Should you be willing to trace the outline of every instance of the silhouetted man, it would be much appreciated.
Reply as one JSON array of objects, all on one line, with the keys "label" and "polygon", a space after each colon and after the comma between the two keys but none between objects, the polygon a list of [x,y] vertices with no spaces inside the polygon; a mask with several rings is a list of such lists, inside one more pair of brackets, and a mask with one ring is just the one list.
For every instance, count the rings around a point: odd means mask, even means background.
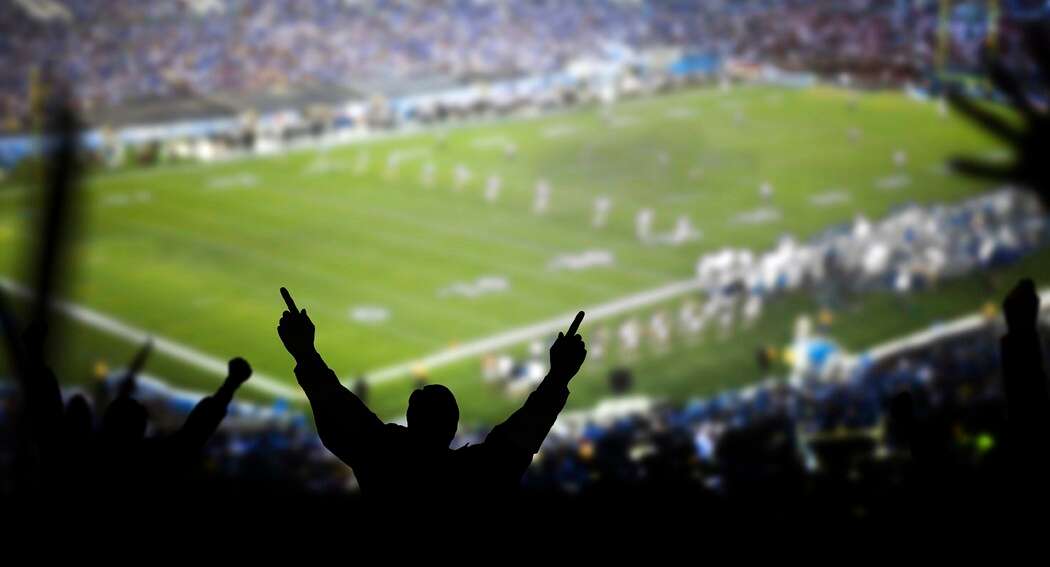
[{"label": "silhouetted man", "polygon": [[1050,471],[1050,401],[1047,388],[1047,376],[1043,364],[1043,355],[1038,328],[1040,300],[1034,284],[1031,279],[1024,279],[1012,290],[1003,303],[1008,332],[1001,340],[1001,351],[1004,387],[1007,402],[1008,432],[1008,443],[1013,473],[1013,487],[1022,499],[1029,499],[1037,490],[1041,497],[1046,498],[1045,478]]},{"label": "silhouetted man", "polygon": [[411,502],[477,500],[485,496],[511,493],[519,486],[520,480],[567,400],[569,381],[576,375],[586,356],[585,344],[577,332],[584,315],[580,311],[566,334],[560,333],[550,350],[551,370],[521,408],[490,432],[482,444],[451,450],[449,446],[457,430],[459,411],[453,393],[441,385],[428,385],[411,393],[407,415],[408,427],[384,423],[355,395],[342,385],[314,348],[315,329],[305,309],[299,311],[286,289],[281,289],[289,311],[283,312],[277,331],[286,348],[296,361],[295,373],[312,406],[319,435],[325,446],[354,470],[364,495],[370,498]]}]

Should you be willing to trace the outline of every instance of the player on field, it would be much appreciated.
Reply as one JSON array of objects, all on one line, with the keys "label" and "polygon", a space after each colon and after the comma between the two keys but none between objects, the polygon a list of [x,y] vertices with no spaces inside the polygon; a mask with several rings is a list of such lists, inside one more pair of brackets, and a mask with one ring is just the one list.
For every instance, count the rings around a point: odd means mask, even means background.
[{"label": "player on field", "polygon": [[492,173],[487,179],[485,191],[485,198],[487,202],[494,203],[499,199],[502,185],[502,180],[500,176]]},{"label": "player on field", "polygon": [[603,228],[607,223],[608,217],[612,204],[611,199],[605,196],[600,196],[595,199],[594,206],[594,214],[592,218],[592,228]]},{"label": "player on field", "polygon": [[681,244],[695,240],[700,237],[700,232],[695,228],[687,215],[680,215],[677,219],[675,227],[670,239],[673,244]]},{"label": "player on field", "polygon": [[641,334],[638,322],[633,318],[631,318],[621,324],[618,331],[620,343],[620,351],[625,359],[630,359],[634,357],[640,345]]},{"label": "player on field", "polygon": [[606,325],[601,325],[594,333],[591,342],[591,347],[590,352],[592,357],[598,360],[602,359],[606,356],[609,337],[609,331]]},{"label": "player on field", "polygon": [[370,154],[366,151],[358,153],[358,154],[355,160],[354,173],[359,176],[364,174],[368,170],[370,163]]},{"label": "player on field", "polygon": [[454,170],[453,188],[456,192],[463,190],[470,181],[472,177],[471,170],[466,166],[462,164],[457,164]]},{"label": "player on field", "polygon": [[420,178],[421,184],[426,188],[430,188],[434,185],[436,170],[435,165],[431,162],[427,162],[422,167]]},{"label": "player on field", "polygon": [[657,352],[666,352],[670,345],[671,339],[671,326],[666,313],[663,310],[654,312],[651,316],[649,327],[649,332],[653,342],[654,348]]},{"label": "player on field", "polygon": [[647,242],[651,239],[651,234],[654,214],[653,210],[648,208],[644,208],[637,213],[636,218],[636,232],[637,238],[643,242]]},{"label": "player on field", "polygon": [[399,169],[400,159],[399,155],[395,152],[388,154],[384,171],[384,177],[388,180],[393,180],[397,178]]},{"label": "player on field", "polygon": [[904,149],[899,149],[894,152],[893,159],[893,163],[897,168],[901,169],[907,166],[908,160],[908,154]]},{"label": "player on field", "polygon": [[535,195],[533,211],[537,214],[545,214],[549,208],[551,192],[551,184],[545,179],[541,179],[536,183],[535,190]]},{"label": "player on field", "polygon": [[763,202],[767,205],[771,204],[772,198],[774,194],[774,189],[772,184],[768,181],[764,181],[760,186],[759,191],[759,195]]}]

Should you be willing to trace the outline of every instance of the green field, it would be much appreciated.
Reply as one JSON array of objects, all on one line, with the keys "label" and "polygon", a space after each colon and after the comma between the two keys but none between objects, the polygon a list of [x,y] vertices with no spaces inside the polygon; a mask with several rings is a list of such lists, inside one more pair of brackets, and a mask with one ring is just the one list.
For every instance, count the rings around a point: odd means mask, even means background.
[{"label": "green field", "polygon": [[[285,284],[317,324],[319,349],[341,376],[352,377],[407,363],[430,354],[690,278],[700,254],[728,245],[765,250],[786,232],[805,238],[861,213],[877,219],[902,202],[955,202],[985,188],[981,184],[947,175],[941,167],[947,155],[1001,153],[995,142],[956,118],[939,116],[936,106],[893,93],[853,94],[827,88],[800,90],[748,87],[728,91],[700,90],[618,104],[609,118],[597,109],[384,138],[370,142],[211,165],[186,164],[98,173],[85,184],[85,218],[73,255],[78,261],[67,295],[75,303],[220,359],[242,354],[261,372],[295,389],[290,360],[276,337],[275,325],[283,307],[277,288]],[[816,308],[808,297],[778,299],[768,305],[759,328],[659,353],[644,351],[636,362],[638,391],[676,399],[754,380],[755,345],[787,341],[794,315]],[[975,279],[950,283],[936,296],[918,295],[906,311],[888,294],[862,298],[839,316],[834,332],[848,347],[863,347],[940,319],[970,312],[998,293],[1002,284]],[[451,385],[468,420],[497,419],[517,403],[480,382],[477,358],[429,369],[430,379]],[[57,363],[67,381],[85,380],[99,359],[118,366],[136,347],[79,321],[66,328],[71,346]],[[19,250],[24,241],[27,191],[0,186],[0,271],[19,280]],[[704,236],[683,246],[641,244],[635,235],[635,214],[642,208],[654,209],[656,231],[669,231],[678,215],[688,215]],[[158,351],[146,370],[176,384],[209,389],[218,377]],[[618,359],[615,352],[603,361],[590,361],[574,386],[572,406],[590,405],[605,395],[605,373]],[[406,376],[373,385],[371,405],[386,417],[402,413],[412,381]],[[549,270],[553,258],[591,250],[611,251],[615,265],[578,271]],[[470,283],[484,277],[504,278],[508,289],[472,298],[442,293],[458,283]],[[740,216],[764,206],[757,187],[767,179],[776,187],[772,203],[782,216],[767,222],[743,222]],[[532,214],[535,181],[542,176],[552,183],[551,210],[545,215]],[[599,195],[613,200],[609,224],[600,230],[591,227],[592,204]],[[383,309],[389,318],[380,322],[355,321],[350,312],[361,307]],[[502,177],[502,193],[495,204],[484,199],[485,179],[493,173]],[[460,191],[453,190],[453,170],[459,163],[470,168],[474,179]],[[833,191],[850,200],[820,207],[811,198]],[[425,188],[420,177],[425,163],[435,166],[435,183]],[[888,189],[879,182],[905,174],[908,186]],[[891,157],[900,148],[909,154],[906,167],[896,168]],[[400,158],[395,174],[384,170],[392,152]],[[639,310],[677,306],[680,298]],[[518,149],[512,158],[501,149],[508,141]],[[1047,264],[1033,260],[1016,272]]]}]

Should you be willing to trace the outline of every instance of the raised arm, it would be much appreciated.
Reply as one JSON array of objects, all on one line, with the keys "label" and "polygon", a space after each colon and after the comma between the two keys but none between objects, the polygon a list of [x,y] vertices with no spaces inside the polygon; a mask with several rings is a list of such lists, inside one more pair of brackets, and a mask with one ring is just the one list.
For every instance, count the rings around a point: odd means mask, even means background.
[{"label": "raised arm", "polygon": [[195,454],[200,451],[215,432],[225,417],[230,403],[236,390],[251,377],[252,370],[249,364],[242,358],[233,358],[228,365],[228,374],[222,385],[212,396],[206,397],[199,401],[192,411],[179,431],[174,434],[173,439],[178,445],[180,450],[184,451],[188,454]]},{"label": "raised arm", "polygon": [[288,310],[283,313],[277,331],[285,347],[295,360],[295,374],[310,403],[319,435],[324,445],[338,457],[353,468],[361,457],[377,442],[383,426],[382,421],[353,393],[342,385],[333,371],[329,368],[315,348],[314,344],[315,328],[305,309],[299,310],[285,287],[280,289]]},{"label": "raised arm", "polygon": [[48,330],[41,324],[32,322],[23,335],[22,364],[24,365],[21,385],[25,393],[29,417],[36,443],[44,447],[51,448],[56,443],[64,408],[61,392],[56,376],[46,362],[44,344]]},{"label": "raised arm", "polygon": [[532,455],[537,452],[564,406],[569,394],[568,383],[578,372],[586,356],[585,342],[577,332],[585,314],[581,310],[566,333],[560,333],[550,350],[551,369],[539,386],[531,393],[523,406],[502,423],[492,430],[485,441],[485,445],[494,444]]}]

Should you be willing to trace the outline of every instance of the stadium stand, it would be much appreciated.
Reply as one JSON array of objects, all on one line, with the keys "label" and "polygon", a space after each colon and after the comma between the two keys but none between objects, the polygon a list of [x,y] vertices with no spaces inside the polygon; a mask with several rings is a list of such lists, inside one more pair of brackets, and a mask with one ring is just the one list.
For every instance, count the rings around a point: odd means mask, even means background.
[{"label": "stadium stand", "polygon": [[[415,2],[315,0],[270,2],[260,11],[241,0],[143,2],[86,0],[26,2],[0,6],[3,64],[0,79],[0,115],[10,131],[27,128],[40,74],[56,76],[74,85],[88,115],[131,102],[194,96],[210,100],[236,94],[291,91],[318,86],[347,88],[366,95],[396,93],[396,83],[450,77],[464,84],[501,77],[545,74],[561,70],[574,60],[618,60],[648,48],[677,48],[690,53],[778,64],[787,69],[803,69],[831,77],[848,71],[859,81],[897,83],[921,80],[938,56],[939,11],[935,2],[884,2],[869,0],[844,3],[824,0],[631,2],[614,0],[588,0],[580,2],[493,2],[458,0]],[[979,55],[966,27],[953,34],[946,59],[962,69],[974,69]],[[1017,51],[1016,25],[1007,19],[999,31],[1004,49]],[[979,12],[971,17],[977,27],[982,20]]]}]

